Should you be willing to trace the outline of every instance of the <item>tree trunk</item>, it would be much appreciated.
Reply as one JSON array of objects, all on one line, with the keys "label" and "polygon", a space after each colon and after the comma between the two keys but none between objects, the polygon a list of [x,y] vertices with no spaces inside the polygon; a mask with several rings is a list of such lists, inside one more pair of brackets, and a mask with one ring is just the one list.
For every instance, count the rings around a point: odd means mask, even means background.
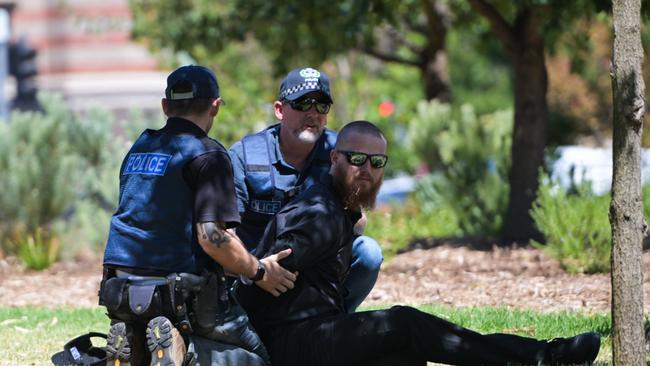
[{"label": "tree trunk", "polygon": [[451,96],[448,72],[448,65],[447,52],[443,44],[441,48],[434,50],[429,50],[431,56],[425,60],[423,64],[420,68],[424,80],[425,94],[427,99],[430,100],[435,99],[441,102],[447,103],[451,100]]},{"label": "tree trunk", "polygon": [[425,87],[425,93],[428,100],[436,99],[441,102],[446,103],[450,102],[451,98],[450,86],[448,70],[448,57],[446,47],[446,38],[451,22],[451,13],[446,4],[442,1],[430,0],[423,0],[422,3],[426,21],[426,28],[428,29],[427,42],[420,55],[421,63],[420,69],[424,79]]},{"label": "tree trunk", "polygon": [[509,48],[514,72],[514,96],[515,102],[513,135],[511,151],[512,163],[509,178],[510,188],[509,201],[505,217],[502,238],[507,241],[526,242],[532,238],[538,239],[540,235],[536,228],[529,212],[536,197],[538,185],[538,172],[543,163],[548,116],[546,96],[548,84],[545,62],[545,51],[543,37],[538,27],[536,18],[530,13],[521,17],[515,26],[515,41]]},{"label": "tree trunk", "polygon": [[612,81],[614,114],[613,115],[613,172],[612,195],[609,214],[612,231],[611,281],[612,285],[612,323],[613,365],[638,366],[645,365],[643,318],[643,304],[642,241],[646,229],[642,204],[640,159],[641,137],[645,108],[644,92],[645,87],[641,71],[643,52],[640,35],[640,16],[641,0],[613,0],[613,15],[614,35]]}]

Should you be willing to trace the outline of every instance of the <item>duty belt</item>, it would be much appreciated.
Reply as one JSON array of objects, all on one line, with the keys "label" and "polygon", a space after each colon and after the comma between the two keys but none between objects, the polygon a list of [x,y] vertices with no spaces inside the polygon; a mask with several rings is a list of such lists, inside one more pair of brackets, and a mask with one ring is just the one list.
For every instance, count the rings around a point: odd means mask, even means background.
[{"label": "duty belt", "polygon": [[191,294],[199,292],[206,282],[206,278],[201,276],[189,273],[172,273],[166,276],[144,276],[134,275],[122,270],[115,270],[116,277],[126,279],[130,285],[128,288],[129,294],[129,305],[132,311],[137,314],[143,312],[148,307],[151,300],[151,295],[157,286],[168,289],[172,303],[171,305],[175,315],[178,320],[180,330],[189,333],[192,329],[187,312],[187,308],[186,301]]}]

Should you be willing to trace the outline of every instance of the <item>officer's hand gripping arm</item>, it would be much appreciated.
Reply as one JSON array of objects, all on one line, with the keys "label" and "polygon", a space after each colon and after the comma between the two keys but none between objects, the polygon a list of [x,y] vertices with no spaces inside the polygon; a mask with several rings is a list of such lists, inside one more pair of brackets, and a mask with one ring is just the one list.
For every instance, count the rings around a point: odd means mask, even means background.
[{"label": "officer's hand gripping arm", "polygon": [[292,273],[281,266],[278,262],[284,258],[288,257],[291,253],[291,249],[286,249],[273,255],[264,258],[259,261],[263,263],[266,270],[264,276],[261,280],[256,282],[256,285],[270,293],[276,297],[290,289],[292,289],[298,273]]},{"label": "officer's hand gripping arm", "polygon": [[[258,269],[258,259],[251,255],[237,236],[231,231],[226,230],[224,222],[205,222],[196,224],[199,244],[207,254],[221,265],[225,271],[250,278],[254,277]],[[262,280],[256,282],[259,286],[273,295],[278,296],[282,293],[293,287],[296,276],[278,265],[277,261],[289,255],[290,250],[280,258],[271,258],[262,260],[267,270]]]}]

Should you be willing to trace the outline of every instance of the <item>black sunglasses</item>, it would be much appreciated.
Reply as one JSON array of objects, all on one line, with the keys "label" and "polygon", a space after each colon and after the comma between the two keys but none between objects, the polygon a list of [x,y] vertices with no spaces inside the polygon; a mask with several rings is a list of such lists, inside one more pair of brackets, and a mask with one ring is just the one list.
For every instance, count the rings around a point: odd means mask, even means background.
[{"label": "black sunglasses", "polygon": [[356,166],[363,166],[368,159],[370,159],[370,163],[372,167],[377,169],[382,168],[386,165],[389,156],[382,154],[368,154],[360,152],[349,151],[337,150],[337,152],[345,155],[349,164]]},{"label": "black sunglasses", "polygon": [[295,110],[303,112],[306,112],[311,109],[312,105],[316,107],[316,111],[321,114],[327,114],[330,109],[330,103],[320,101],[314,98],[306,98],[301,100],[293,101],[287,101],[291,106]]}]

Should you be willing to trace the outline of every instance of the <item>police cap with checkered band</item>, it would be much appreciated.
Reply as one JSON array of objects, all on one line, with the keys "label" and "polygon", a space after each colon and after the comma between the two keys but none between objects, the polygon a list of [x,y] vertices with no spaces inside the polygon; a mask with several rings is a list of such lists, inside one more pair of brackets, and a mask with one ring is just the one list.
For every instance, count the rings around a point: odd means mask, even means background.
[{"label": "police cap with checkered band", "polygon": [[311,92],[317,91],[322,93],[331,104],[333,101],[330,92],[329,78],[324,72],[311,68],[300,68],[290,71],[282,82],[280,86],[278,99],[293,101]]}]

